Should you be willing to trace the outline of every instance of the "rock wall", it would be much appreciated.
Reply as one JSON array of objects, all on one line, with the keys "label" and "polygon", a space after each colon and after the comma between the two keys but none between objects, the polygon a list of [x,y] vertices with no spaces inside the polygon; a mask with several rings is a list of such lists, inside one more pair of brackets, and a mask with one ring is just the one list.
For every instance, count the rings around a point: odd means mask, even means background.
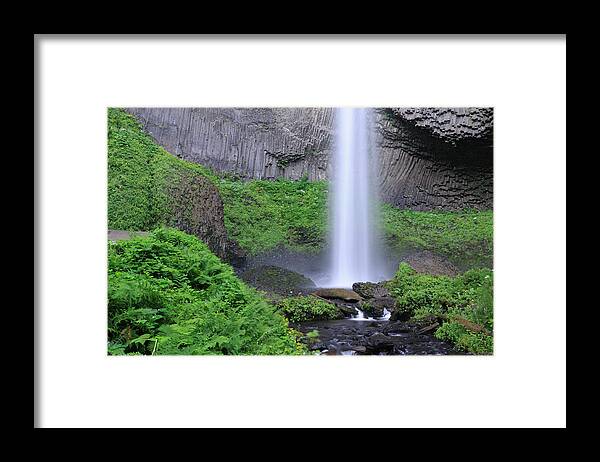
[{"label": "rock wall", "polygon": [[491,209],[493,204],[493,110],[489,108],[407,108],[403,109],[380,109],[378,123],[380,151],[379,175],[381,196],[383,200],[403,208],[418,210],[458,210],[466,208]]},{"label": "rock wall", "polygon": [[219,171],[234,173],[244,178],[263,179],[285,178],[298,179],[307,176],[310,181],[326,179],[330,146],[333,112],[331,108],[126,108],[128,112],[136,116],[148,133],[167,150],[178,157],[205,165]]},{"label": "rock wall", "polygon": [[[374,124],[378,134],[379,160],[377,168],[380,193],[383,200],[403,208],[418,210],[457,210],[465,208],[492,209],[493,195],[493,110],[489,108],[382,108],[375,111]],[[244,178],[267,179],[279,178],[298,179],[306,176],[310,180],[327,179],[331,173],[330,158],[332,143],[334,113],[332,108],[129,108],[125,110],[136,116],[148,133],[160,144],[176,156],[211,167],[217,171],[230,172]]]}]

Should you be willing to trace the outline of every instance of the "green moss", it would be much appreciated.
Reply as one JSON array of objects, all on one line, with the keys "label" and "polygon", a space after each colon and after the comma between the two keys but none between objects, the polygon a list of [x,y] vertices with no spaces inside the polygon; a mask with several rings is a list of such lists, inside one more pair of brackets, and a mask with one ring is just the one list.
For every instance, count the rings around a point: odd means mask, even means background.
[{"label": "green moss", "polygon": [[202,166],[176,158],[154,142],[152,138],[142,130],[140,125],[133,116],[120,109],[108,108],[108,225],[110,229],[137,230],[148,230],[157,226],[171,224],[172,199],[169,195],[169,189],[181,182],[189,182],[191,177],[203,177],[214,183],[217,177],[208,169]]},{"label": "green moss", "polygon": [[469,210],[457,212],[427,212],[403,210],[384,203],[381,208],[383,229],[390,242],[397,251],[401,253],[415,249],[425,249],[444,255],[453,263],[463,270],[480,267],[491,268],[493,263],[493,212]]},{"label": "green moss", "polygon": [[281,246],[295,251],[316,252],[324,248],[327,230],[327,207],[326,202],[327,186],[326,182],[310,182],[305,179],[297,181],[279,179],[275,181],[255,180],[244,182],[223,178],[218,183],[224,204],[225,225],[229,236],[252,255],[267,251]]},{"label": "green moss", "polygon": [[305,348],[297,341],[298,335],[288,327],[288,322],[255,290],[249,287],[236,277],[231,267],[212,254],[206,245],[195,237],[174,229],[157,229],[147,237],[140,237],[109,244],[108,261],[108,350],[110,354],[198,355],[215,354],[239,355],[248,354],[290,354],[305,353]]}]

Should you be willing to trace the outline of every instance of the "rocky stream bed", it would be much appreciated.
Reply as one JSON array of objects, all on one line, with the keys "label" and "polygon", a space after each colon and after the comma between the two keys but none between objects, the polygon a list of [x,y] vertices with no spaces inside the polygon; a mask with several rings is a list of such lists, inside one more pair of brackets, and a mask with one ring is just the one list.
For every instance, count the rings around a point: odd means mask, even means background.
[{"label": "rocky stream bed", "polygon": [[[402,315],[394,310],[394,300],[381,286],[363,282],[363,290],[367,284],[371,284],[375,291],[365,289],[370,298],[363,298],[353,291],[345,289],[320,289],[312,293],[316,296],[326,298],[332,303],[336,304],[345,315],[345,319],[308,321],[294,324],[291,326],[307,336],[303,338],[310,350],[328,355],[459,355],[464,353],[455,349],[452,345],[436,338],[433,333],[439,325],[435,319],[426,319],[419,321],[402,320]],[[345,295],[346,299],[328,296],[332,295]]]},{"label": "rocky stream bed", "polygon": [[403,313],[396,308],[396,302],[383,283],[359,282],[354,284],[352,289],[336,288],[318,288],[313,281],[300,274],[277,266],[266,265],[250,269],[241,276],[247,282],[265,292],[267,296],[275,302],[283,297],[304,295],[315,297],[337,306],[338,319],[323,319],[292,323],[291,327],[304,334],[302,341],[315,353],[327,355],[461,355],[465,353],[456,349],[449,343],[439,340],[433,334],[440,324],[438,319],[425,319],[418,321],[412,321]]},{"label": "rocky stream bed", "polygon": [[368,320],[360,321],[352,319],[343,319],[339,320],[315,321],[301,323],[292,326],[304,334],[317,330],[320,334],[315,340],[307,339],[310,350],[317,351],[326,355],[456,355],[465,353],[455,350],[451,344],[439,340],[429,333],[419,333],[428,327],[421,324],[401,321],[392,322],[384,320]]}]

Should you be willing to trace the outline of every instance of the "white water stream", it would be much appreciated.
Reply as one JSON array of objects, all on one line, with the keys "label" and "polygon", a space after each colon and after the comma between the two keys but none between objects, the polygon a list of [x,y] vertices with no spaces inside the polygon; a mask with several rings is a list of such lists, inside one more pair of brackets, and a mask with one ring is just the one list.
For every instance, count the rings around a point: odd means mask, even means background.
[{"label": "white water stream", "polygon": [[[331,249],[332,247],[329,287],[350,288],[354,282],[376,282],[381,280],[384,272],[381,261],[375,224],[378,217],[374,168],[376,151],[374,140],[372,110],[364,108],[337,108],[335,114],[335,131],[332,184],[331,189]],[[359,314],[352,319],[358,320],[374,320],[365,316],[362,311],[358,310]],[[386,309],[381,319],[389,319],[390,314]]]},{"label": "white water stream", "polygon": [[376,206],[372,171],[373,165],[372,159],[374,154],[371,114],[371,110],[363,108],[337,108],[335,114],[335,132],[331,200],[332,232],[331,236],[332,242],[331,278],[329,283],[330,287],[350,288],[354,282],[365,281],[377,281],[378,277],[376,265],[375,232],[373,225]]}]

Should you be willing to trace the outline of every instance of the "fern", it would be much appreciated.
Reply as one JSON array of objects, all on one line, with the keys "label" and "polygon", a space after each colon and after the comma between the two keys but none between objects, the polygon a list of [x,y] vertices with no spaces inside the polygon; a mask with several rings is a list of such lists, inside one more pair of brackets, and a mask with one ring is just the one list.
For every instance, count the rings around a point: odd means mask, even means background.
[{"label": "fern", "polygon": [[305,352],[284,317],[275,312],[263,297],[236,277],[231,267],[224,263],[209,250],[207,246],[195,237],[174,229],[158,228],[146,237],[139,237],[109,245],[108,312],[109,354],[152,354],[159,355],[192,354],[297,354]]}]

